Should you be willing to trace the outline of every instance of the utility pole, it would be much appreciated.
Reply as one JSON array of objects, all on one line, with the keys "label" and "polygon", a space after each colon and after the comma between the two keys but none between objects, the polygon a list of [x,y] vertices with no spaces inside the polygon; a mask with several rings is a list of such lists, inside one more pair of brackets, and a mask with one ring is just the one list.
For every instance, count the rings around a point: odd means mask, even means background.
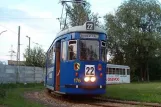
[{"label": "utility pole", "polygon": [[17,64],[19,67],[20,55],[20,25],[18,28],[18,41],[17,54]]},{"label": "utility pole", "polygon": [[17,71],[16,82],[18,82],[18,77],[19,71],[19,67],[20,55],[20,26],[18,26],[18,41],[17,54]]},{"label": "utility pole", "polygon": [[29,39],[29,55],[30,53],[30,37],[29,36],[25,36]]}]

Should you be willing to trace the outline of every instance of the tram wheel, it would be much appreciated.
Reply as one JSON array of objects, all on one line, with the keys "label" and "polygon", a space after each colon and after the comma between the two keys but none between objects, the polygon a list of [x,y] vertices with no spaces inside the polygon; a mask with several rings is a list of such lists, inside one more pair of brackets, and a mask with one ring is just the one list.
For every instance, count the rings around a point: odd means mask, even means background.
[{"label": "tram wheel", "polygon": [[49,93],[53,92],[49,89],[46,89],[47,94],[48,93]]}]

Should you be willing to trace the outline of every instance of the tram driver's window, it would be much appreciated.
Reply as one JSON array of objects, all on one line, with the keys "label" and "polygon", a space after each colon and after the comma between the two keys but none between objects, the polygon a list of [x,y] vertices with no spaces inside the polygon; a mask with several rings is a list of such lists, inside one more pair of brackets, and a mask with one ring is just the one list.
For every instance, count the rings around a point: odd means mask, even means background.
[{"label": "tram driver's window", "polygon": [[101,54],[102,52],[101,57],[102,61],[106,61],[106,42],[102,41],[101,44]]},{"label": "tram driver's window", "polygon": [[75,40],[71,40],[73,41],[69,41],[68,46],[68,60],[75,60],[77,56],[77,41]]}]

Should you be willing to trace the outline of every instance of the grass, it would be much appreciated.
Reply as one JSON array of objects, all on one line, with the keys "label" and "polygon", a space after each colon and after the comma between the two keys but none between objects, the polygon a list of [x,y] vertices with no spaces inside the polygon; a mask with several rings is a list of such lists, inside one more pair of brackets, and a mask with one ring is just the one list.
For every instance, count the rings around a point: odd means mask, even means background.
[{"label": "grass", "polygon": [[[106,97],[111,98],[125,100],[129,100],[145,102],[154,102],[161,103],[161,82],[153,82],[151,83],[136,83],[126,84],[112,85],[108,85],[106,89],[107,89],[107,91],[105,95]],[[20,84],[0,84],[0,105],[4,105],[6,107],[44,107],[40,103],[25,99],[23,96],[23,93],[27,91],[38,91],[43,89],[43,84],[26,84],[28,85]]]},{"label": "grass", "polygon": [[36,91],[36,90],[38,91],[43,89],[43,84],[26,84],[28,85],[20,84],[1,84],[0,87],[0,91],[1,89],[0,93],[1,97],[0,95],[0,105],[4,105],[6,107],[43,107],[42,105],[36,102],[30,101],[26,99],[23,97],[23,93],[26,91]]},{"label": "grass", "polygon": [[138,83],[124,84],[112,85],[108,85],[106,89],[107,91],[105,95],[106,97],[111,98],[125,100],[131,100],[135,101],[146,102],[161,103],[161,82],[157,82],[153,83]]}]

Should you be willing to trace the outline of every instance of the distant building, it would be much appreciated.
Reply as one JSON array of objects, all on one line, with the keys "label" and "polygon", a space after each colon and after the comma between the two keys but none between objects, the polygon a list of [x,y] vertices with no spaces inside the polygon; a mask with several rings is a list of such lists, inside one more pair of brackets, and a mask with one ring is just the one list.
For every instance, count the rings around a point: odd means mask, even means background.
[{"label": "distant building", "polygon": [[[15,65],[16,66],[17,65],[17,61],[12,60],[8,60],[8,65]],[[25,61],[19,61],[19,65],[21,66],[25,66]]]}]

